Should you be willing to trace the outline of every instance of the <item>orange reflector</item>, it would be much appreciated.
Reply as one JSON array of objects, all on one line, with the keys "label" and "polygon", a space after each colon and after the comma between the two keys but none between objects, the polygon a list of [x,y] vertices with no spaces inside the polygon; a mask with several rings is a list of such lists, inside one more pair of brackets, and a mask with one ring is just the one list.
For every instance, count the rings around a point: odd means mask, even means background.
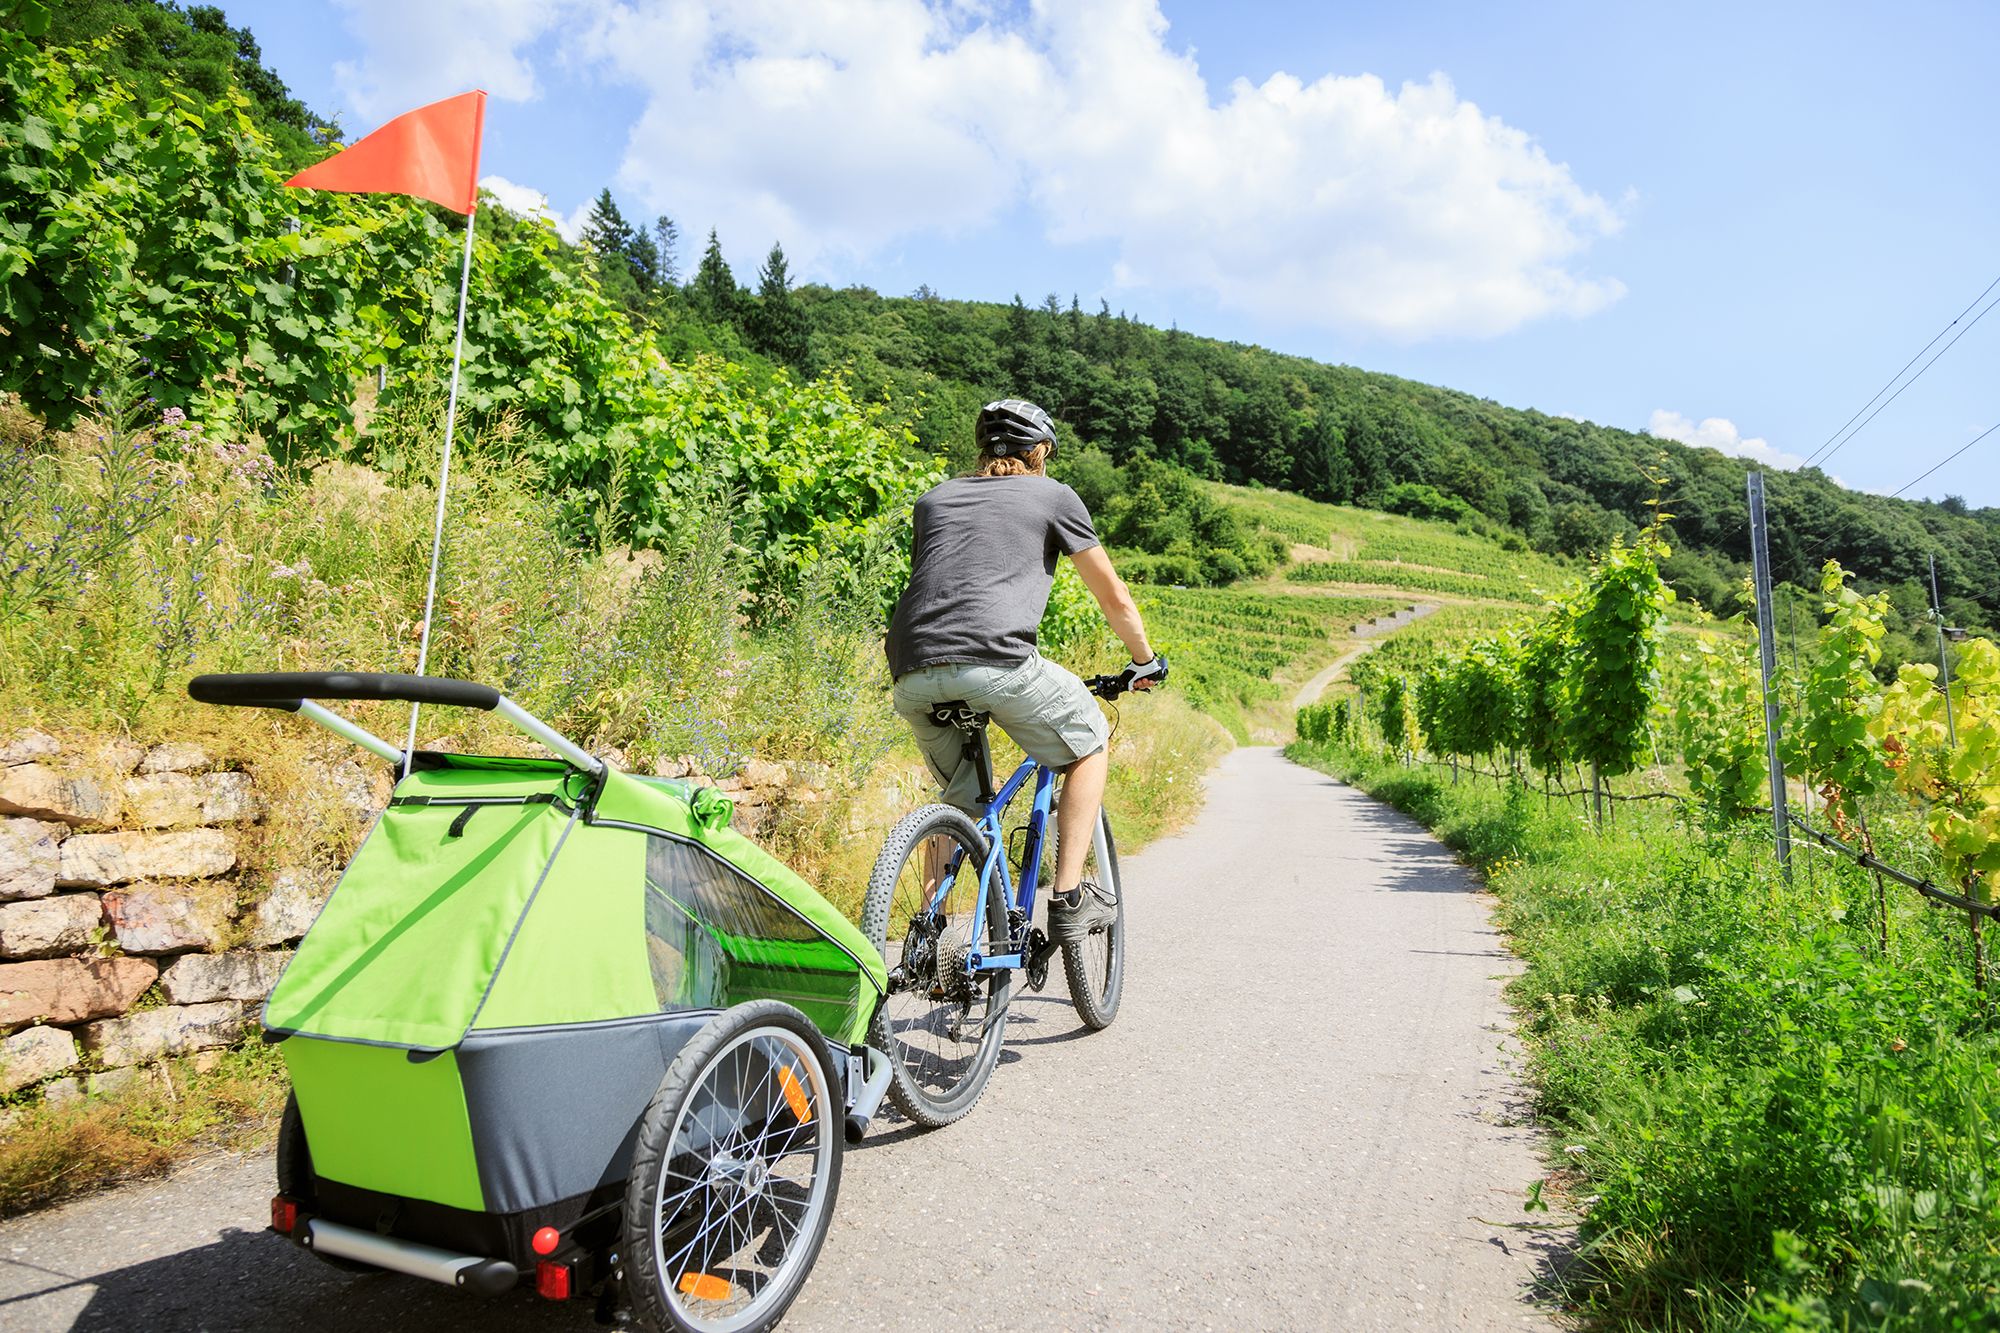
[{"label": "orange reflector", "polygon": [[803,1124],[811,1121],[811,1110],[809,1098],[797,1078],[789,1068],[780,1066],[777,1071],[777,1079],[781,1090],[796,1119]]},{"label": "orange reflector", "polygon": [[733,1295],[733,1286],[727,1279],[708,1274],[689,1272],[683,1275],[678,1284],[678,1290],[683,1294],[705,1301],[726,1301]]}]

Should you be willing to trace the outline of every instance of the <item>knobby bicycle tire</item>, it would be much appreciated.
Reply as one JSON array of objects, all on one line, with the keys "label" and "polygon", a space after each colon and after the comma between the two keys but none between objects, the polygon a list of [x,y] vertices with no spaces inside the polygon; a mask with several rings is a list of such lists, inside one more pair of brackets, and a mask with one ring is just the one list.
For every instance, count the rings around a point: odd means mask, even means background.
[{"label": "knobby bicycle tire", "polygon": [[[870,1031],[874,1044],[889,1056],[891,1068],[890,1100],[910,1121],[928,1128],[942,1127],[964,1117],[978,1101],[1000,1055],[1011,992],[1011,974],[995,973],[988,984],[988,1016],[984,1032],[963,1076],[940,1094],[929,1093],[906,1064],[902,1047],[890,1029],[890,996],[879,1007]],[[983,833],[965,814],[952,807],[933,803],[909,814],[891,830],[871,874],[860,926],[891,969],[898,965],[887,945],[897,883],[908,860],[927,838],[942,833],[954,838],[973,859],[971,873],[975,875],[989,847]],[[989,935],[999,940],[1007,937],[1007,909],[997,884],[990,884],[982,894]]]},{"label": "knobby bicycle tire", "polygon": [[[1126,936],[1125,891],[1108,817],[1100,809],[1099,820],[1103,854],[1096,869],[1100,888],[1108,888],[1115,901],[1116,921],[1107,929],[1108,939],[1102,947],[1093,939],[1081,946],[1063,945],[1064,969],[1074,1007],[1085,1025],[1092,1030],[1103,1030],[1115,1019],[1122,997],[1126,960]],[[1090,976],[1090,951],[1104,947],[1106,960],[1104,980],[1101,985]]]}]

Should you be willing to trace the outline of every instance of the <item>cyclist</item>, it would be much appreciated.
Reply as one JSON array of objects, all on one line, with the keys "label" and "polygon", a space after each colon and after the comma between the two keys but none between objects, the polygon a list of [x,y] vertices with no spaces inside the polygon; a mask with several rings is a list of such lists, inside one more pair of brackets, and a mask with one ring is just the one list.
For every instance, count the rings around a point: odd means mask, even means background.
[{"label": "cyclist", "polygon": [[897,713],[910,725],[946,802],[978,818],[979,775],[964,756],[961,734],[930,719],[930,706],[955,700],[992,717],[1031,758],[1065,774],[1057,804],[1058,854],[1049,932],[1056,942],[1081,944],[1090,931],[1116,920],[1112,905],[1082,874],[1108,773],[1108,727],[1091,694],[1077,676],[1038,655],[1037,636],[1059,555],[1068,556],[1132,658],[1125,672],[1133,689],[1148,689],[1167,678],[1167,662],[1152,650],[1135,604],[1098,540],[1087,508],[1071,488],[1045,475],[1059,445],[1051,417],[1031,401],[1008,399],[986,404],[976,419],[978,462],[974,472],[936,485],[914,505],[911,578],[893,613],[886,642]]}]

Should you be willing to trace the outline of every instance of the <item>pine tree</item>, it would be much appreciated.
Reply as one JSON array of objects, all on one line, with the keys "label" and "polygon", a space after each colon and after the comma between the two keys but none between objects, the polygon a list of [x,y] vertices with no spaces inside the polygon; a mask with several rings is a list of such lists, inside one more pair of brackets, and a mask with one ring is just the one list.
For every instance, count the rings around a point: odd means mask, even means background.
[{"label": "pine tree", "polygon": [[759,351],[777,361],[796,366],[803,365],[807,350],[807,326],[805,317],[791,294],[788,267],[781,245],[775,242],[760,273],[756,303],[750,313],[748,330],[753,344]]},{"label": "pine tree", "polygon": [[661,280],[659,251],[656,243],[647,231],[634,228],[625,256],[641,291],[650,295],[659,285]]},{"label": "pine tree", "polygon": [[610,191],[607,187],[600,194],[583,226],[581,241],[596,259],[599,280],[607,296],[633,312],[643,308],[650,275],[642,266],[645,261],[634,245],[645,240],[643,233],[636,233],[623,217]]},{"label": "pine tree", "polygon": [[653,228],[654,245],[657,253],[658,281],[661,286],[677,286],[680,281],[679,263],[677,253],[679,235],[677,226],[669,216],[663,214],[656,219]]},{"label": "pine tree", "polygon": [[622,259],[626,256],[633,234],[632,229],[623,217],[609,189],[605,187],[601,192],[583,226],[581,236],[582,243],[593,251],[601,261],[615,257]]},{"label": "pine tree", "polygon": [[689,293],[697,312],[713,322],[733,322],[738,318],[739,290],[732,273],[722,255],[716,230],[712,228],[700,263],[689,288]]}]

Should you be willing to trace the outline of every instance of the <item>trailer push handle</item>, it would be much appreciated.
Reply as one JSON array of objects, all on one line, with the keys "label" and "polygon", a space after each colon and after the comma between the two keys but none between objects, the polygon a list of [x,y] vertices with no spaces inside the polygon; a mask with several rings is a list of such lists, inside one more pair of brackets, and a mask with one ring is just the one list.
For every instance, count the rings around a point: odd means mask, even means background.
[{"label": "trailer push handle", "polygon": [[404,752],[338,714],[316,704],[315,699],[393,701],[467,707],[496,712],[574,766],[596,776],[606,765],[491,687],[457,679],[390,673],[273,672],[205,674],[188,681],[188,695],[196,701],[227,706],[263,707],[299,713],[394,764],[404,761]]}]

